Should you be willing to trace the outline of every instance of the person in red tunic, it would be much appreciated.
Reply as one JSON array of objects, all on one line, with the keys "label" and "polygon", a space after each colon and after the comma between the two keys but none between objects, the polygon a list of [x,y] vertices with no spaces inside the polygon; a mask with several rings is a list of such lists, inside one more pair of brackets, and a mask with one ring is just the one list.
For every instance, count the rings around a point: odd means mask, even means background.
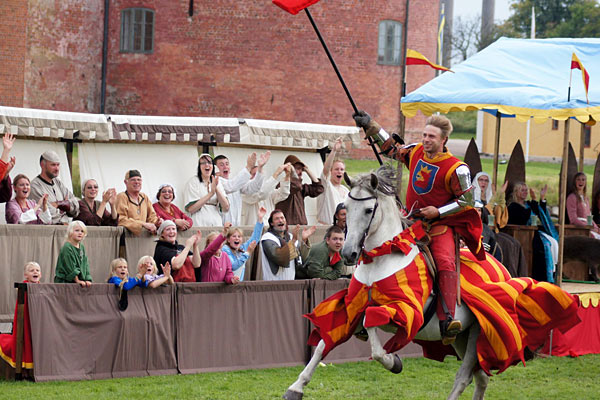
[{"label": "person in red tunic", "polygon": [[[17,314],[18,304],[16,304],[12,332],[11,334],[0,334],[0,357],[6,361],[11,367],[16,368],[17,326]],[[26,291],[24,299],[23,339],[22,369],[33,369],[33,361],[31,335],[31,328],[28,309],[28,300]],[[36,262],[30,261],[24,265],[24,283],[40,283],[41,275],[41,266]]]},{"label": "person in red tunic", "polygon": [[353,116],[358,126],[363,128],[368,136],[372,137],[384,153],[402,162],[408,167],[410,174],[405,206],[417,216],[429,221],[431,227],[428,233],[431,239],[429,244],[438,272],[437,282],[442,300],[438,305],[438,315],[444,344],[452,343],[462,328],[461,322],[454,319],[457,296],[457,284],[455,232],[463,236],[472,251],[478,258],[485,257],[480,240],[482,227],[481,220],[473,216],[470,172],[468,166],[450,153],[445,146],[453,128],[450,120],[443,116],[436,115],[428,118],[424,129],[421,143],[402,146],[363,111]]}]

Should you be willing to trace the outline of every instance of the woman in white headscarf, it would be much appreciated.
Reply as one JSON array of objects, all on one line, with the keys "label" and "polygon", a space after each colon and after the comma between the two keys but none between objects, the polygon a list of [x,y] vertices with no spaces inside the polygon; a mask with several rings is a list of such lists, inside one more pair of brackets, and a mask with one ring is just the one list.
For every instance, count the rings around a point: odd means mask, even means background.
[{"label": "woman in white headscarf", "polygon": [[504,193],[508,184],[507,180],[500,189],[494,195],[490,177],[486,172],[481,171],[475,175],[473,182],[473,192],[474,200],[479,201],[484,204],[489,213],[494,216],[494,221],[497,228],[501,228],[505,226],[508,220],[508,215]]}]

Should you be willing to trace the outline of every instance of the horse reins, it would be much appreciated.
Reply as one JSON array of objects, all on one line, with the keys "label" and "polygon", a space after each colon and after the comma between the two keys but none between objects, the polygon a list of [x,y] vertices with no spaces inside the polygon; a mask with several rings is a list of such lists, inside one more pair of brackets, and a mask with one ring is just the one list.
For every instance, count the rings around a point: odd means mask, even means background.
[{"label": "horse reins", "polygon": [[364,249],[364,243],[368,234],[377,209],[378,207],[378,199],[376,195],[371,196],[367,197],[359,198],[352,196],[349,192],[348,197],[351,199],[357,201],[365,201],[374,199],[375,201],[372,214],[366,230],[365,231],[359,243],[360,248],[359,259]]}]

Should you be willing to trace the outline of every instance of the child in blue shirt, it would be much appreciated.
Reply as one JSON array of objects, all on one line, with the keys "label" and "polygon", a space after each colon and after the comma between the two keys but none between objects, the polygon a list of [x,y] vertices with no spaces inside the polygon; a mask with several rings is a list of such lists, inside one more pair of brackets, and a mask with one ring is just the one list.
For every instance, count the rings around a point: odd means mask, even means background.
[{"label": "child in blue shirt", "polygon": [[116,258],[110,264],[110,274],[108,282],[113,284],[119,288],[119,310],[123,311],[128,307],[127,291],[140,284],[140,280],[135,277],[129,277],[128,265],[126,260],[122,258]]},{"label": "child in blue shirt", "polygon": [[259,242],[263,232],[263,225],[262,220],[266,213],[266,208],[260,207],[258,214],[258,218],[251,237],[246,242],[242,243],[243,239],[243,232],[238,228],[230,229],[226,237],[226,243],[223,247],[223,251],[228,255],[231,262],[234,275],[238,277],[242,282],[245,271],[245,264]]}]

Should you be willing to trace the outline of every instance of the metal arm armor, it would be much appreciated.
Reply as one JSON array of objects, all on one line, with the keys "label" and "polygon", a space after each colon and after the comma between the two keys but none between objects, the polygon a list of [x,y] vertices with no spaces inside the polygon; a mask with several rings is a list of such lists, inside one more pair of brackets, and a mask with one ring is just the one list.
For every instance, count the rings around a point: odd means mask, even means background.
[{"label": "metal arm armor", "polygon": [[471,182],[470,171],[467,165],[463,164],[456,168],[455,173],[458,179],[459,186],[462,192],[457,200],[443,206],[438,209],[441,218],[454,214],[462,210],[468,206],[474,206],[474,201]]}]

